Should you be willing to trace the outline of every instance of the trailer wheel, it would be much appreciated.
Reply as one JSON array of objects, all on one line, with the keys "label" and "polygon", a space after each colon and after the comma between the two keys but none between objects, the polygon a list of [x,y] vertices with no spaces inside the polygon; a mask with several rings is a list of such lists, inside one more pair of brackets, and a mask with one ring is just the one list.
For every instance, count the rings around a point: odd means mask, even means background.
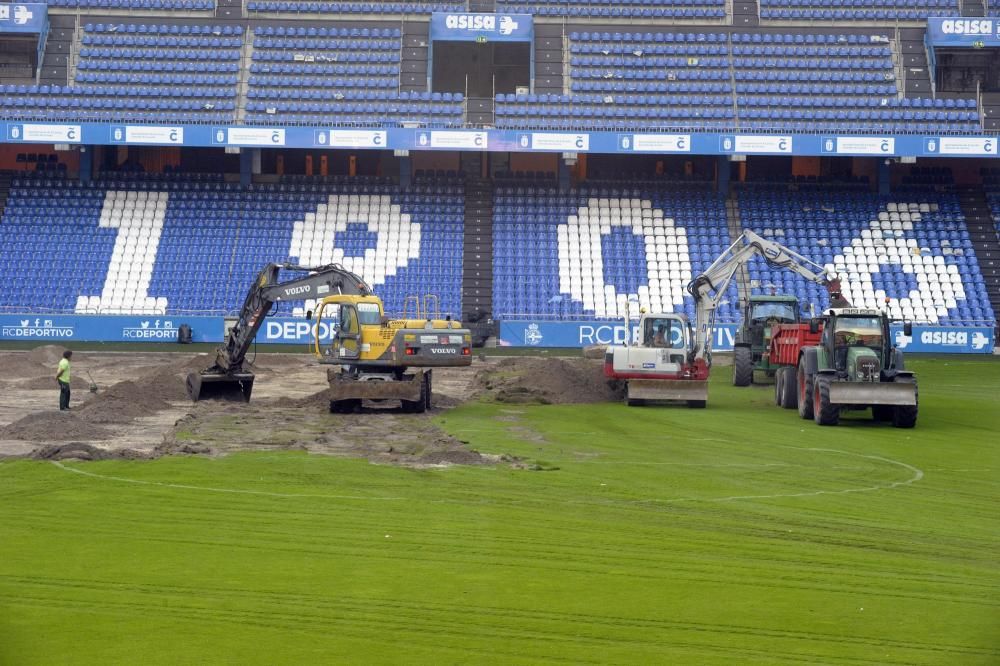
[{"label": "trailer wheel", "polygon": [[830,425],[837,425],[839,422],[840,410],[838,406],[831,404],[829,395],[830,391],[831,378],[824,376],[819,376],[814,381],[814,397],[813,401],[814,419],[816,424],[825,426]]},{"label": "trailer wheel", "polygon": [[[901,428],[913,428],[916,424],[918,413],[918,404],[912,405],[898,405],[893,407],[892,420],[894,427]],[[896,376],[895,382],[900,383],[913,383],[915,398],[918,398],[918,391],[916,378],[911,376],[903,377]]]},{"label": "trailer wheel", "polygon": [[797,405],[799,416],[803,419],[813,419],[813,376],[806,373],[804,365],[804,361],[800,360],[797,372],[797,382],[798,396]]},{"label": "trailer wheel", "polygon": [[797,407],[798,401],[798,393],[796,383],[795,369],[791,367],[783,367],[778,370],[777,377],[781,378],[781,392],[779,405],[783,408],[788,409],[793,409]]},{"label": "trailer wheel", "polygon": [[751,348],[743,346],[737,346],[734,351],[733,385],[740,387],[751,386],[753,379],[753,371],[754,369]]},{"label": "trailer wheel", "polygon": [[779,368],[775,375],[774,392],[774,402],[775,406],[781,406],[781,402],[783,390],[784,378],[783,368]]}]

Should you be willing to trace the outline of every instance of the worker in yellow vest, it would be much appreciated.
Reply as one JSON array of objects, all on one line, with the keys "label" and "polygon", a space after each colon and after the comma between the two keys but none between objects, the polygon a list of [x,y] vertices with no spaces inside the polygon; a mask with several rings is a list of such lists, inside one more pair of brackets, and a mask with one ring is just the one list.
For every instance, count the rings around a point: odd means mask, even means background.
[{"label": "worker in yellow vest", "polygon": [[71,373],[70,362],[72,355],[72,351],[67,350],[63,353],[63,357],[59,362],[56,378],[59,384],[60,390],[59,407],[61,411],[69,410],[70,397],[71,393]]}]

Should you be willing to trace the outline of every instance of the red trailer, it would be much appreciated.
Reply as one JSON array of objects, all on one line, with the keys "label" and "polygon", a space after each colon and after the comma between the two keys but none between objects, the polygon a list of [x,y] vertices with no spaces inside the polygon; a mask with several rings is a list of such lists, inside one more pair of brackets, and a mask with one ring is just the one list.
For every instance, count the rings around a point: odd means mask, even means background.
[{"label": "red trailer", "polygon": [[797,391],[798,383],[796,373],[802,348],[819,345],[823,327],[823,321],[813,323],[787,324],[778,324],[773,327],[769,348],[764,355],[763,361],[779,367],[775,374],[775,404],[788,409],[796,408],[798,401]]}]

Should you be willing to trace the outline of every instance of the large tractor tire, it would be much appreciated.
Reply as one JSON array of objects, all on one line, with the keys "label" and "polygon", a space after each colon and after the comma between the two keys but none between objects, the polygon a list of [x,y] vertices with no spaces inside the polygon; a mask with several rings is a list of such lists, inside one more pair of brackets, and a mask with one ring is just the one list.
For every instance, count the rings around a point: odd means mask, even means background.
[{"label": "large tractor tire", "polygon": [[749,347],[741,346],[737,346],[734,351],[733,382],[734,386],[742,387],[751,386],[753,379],[753,363],[751,351]]},{"label": "large tractor tire", "polygon": [[830,385],[832,380],[828,377],[824,376],[817,376],[814,381],[814,392],[813,402],[814,420],[817,425],[828,426],[839,424],[840,408],[830,403]]},{"label": "large tractor tire", "polygon": [[780,368],[777,372],[776,377],[781,379],[781,391],[779,404],[782,408],[789,409],[796,409],[798,402],[798,394],[796,382],[796,375],[795,368],[789,366]]},{"label": "large tractor tire", "polygon": [[873,420],[880,422],[893,421],[894,407],[890,405],[872,405],[872,412]]},{"label": "large tractor tire", "polygon": [[797,370],[797,382],[796,382],[798,393],[797,406],[799,416],[803,419],[813,419],[813,376],[808,374],[804,366],[804,361],[800,360]]},{"label": "large tractor tire", "polygon": [[[898,405],[893,407],[892,420],[894,427],[901,428],[913,428],[916,424],[918,413],[918,404],[912,405]],[[905,377],[895,377],[896,383],[912,383],[914,386],[914,392],[918,403],[918,391],[916,378],[911,376]]]}]

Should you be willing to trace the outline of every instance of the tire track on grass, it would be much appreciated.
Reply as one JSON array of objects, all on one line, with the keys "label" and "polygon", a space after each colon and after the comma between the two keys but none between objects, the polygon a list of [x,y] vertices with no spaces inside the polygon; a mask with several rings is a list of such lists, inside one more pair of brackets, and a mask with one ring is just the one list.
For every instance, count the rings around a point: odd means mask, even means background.
[{"label": "tire track on grass", "polygon": [[[446,624],[459,616],[464,624],[491,631],[504,630],[510,638],[523,638],[521,626],[502,626],[497,623],[516,622],[532,628],[531,634],[538,634],[548,640],[561,640],[567,632],[542,629],[538,622],[571,627],[573,636],[579,636],[581,626],[592,632],[610,626],[643,632],[644,637],[648,630],[667,631],[686,631],[704,634],[720,634],[786,640],[798,640],[872,648],[883,648],[971,656],[1000,656],[1000,651],[972,646],[899,640],[808,631],[769,628],[727,623],[705,623],[652,619],[632,616],[526,609],[474,604],[456,604],[346,596],[332,597],[312,594],[216,587],[126,583],[93,580],[87,581],[33,577],[0,577],[39,588],[65,592],[70,589],[96,593],[103,599],[110,593],[128,592],[159,597],[170,595],[228,603],[235,599],[259,604],[262,600],[286,609],[300,608],[312,617],[325,615],[329,619],[361,616],[376,608],[388,617],[408,618],[407,623],[425,621],[431,626]],[[620,643],[624,641],[585,633],[590,640]],[[639,642],[660,646],[667,639],[654,641],[647,638]],[[264,614],[269,618],[272,611],[250,611],[253,615]],[[801,657],[811,656],[799,653],[791,653]]]}]

